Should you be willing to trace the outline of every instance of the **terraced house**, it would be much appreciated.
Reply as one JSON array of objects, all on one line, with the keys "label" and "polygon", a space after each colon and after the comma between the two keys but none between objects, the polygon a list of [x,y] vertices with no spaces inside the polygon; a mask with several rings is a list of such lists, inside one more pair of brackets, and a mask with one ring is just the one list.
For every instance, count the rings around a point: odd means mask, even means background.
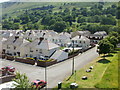
[{"label": "terraced house", "polygon": [[[85,36],[86,34],[84,31],[85,35],[81,34],[77,35],[75,33],[75,37],[72,37],[71,34],[70,34],[66,32],[58,33],[52,30],[28,30],[25,32],[21,30],[16,30],[18,31],[13,30],[9,30],[4,32],[4,29],[1,33],[1,36],[5,36],[3,37],[8,40],[4,41],[3,39],[2,43],[3,45],[3,50],[7,55],[18,56],[23,58],[28,57],[34,58],[37,59],[44,59],[42,60],[51,59],[49,58],[55,59],[59,61],[63,60],[68,58],[68,52],[65,52],[65,49],[61,50],[60,51],[61,47],[68,48],[73,46],[73,40],[74,42],[74,47],[77,48],[82,48],[83,50],[89,48],[90,46],[90,40]],[[89,32],[86,33],[89,34]],[[80,32],[82,33],[82,31]]]}]

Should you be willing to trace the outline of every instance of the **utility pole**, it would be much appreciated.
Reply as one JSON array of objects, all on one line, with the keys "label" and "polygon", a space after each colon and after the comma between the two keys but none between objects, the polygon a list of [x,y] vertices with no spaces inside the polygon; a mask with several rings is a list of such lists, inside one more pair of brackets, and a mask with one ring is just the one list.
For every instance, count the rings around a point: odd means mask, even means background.
[{"label": "utility pole", "polygon": [[47,83],[46,85],[46,90],[47,90],[47,85],[48,84],[47,80],[47,72],[46,61],[45,62],[45,82]]},{"label": "utility pole", "polygon": [[[74,73],[74,57],[75,56],[73,56],[72,67],[72,76]],[[73,54],[74,55],[74,44],[74,40],[72,41],[73,45]]]}]

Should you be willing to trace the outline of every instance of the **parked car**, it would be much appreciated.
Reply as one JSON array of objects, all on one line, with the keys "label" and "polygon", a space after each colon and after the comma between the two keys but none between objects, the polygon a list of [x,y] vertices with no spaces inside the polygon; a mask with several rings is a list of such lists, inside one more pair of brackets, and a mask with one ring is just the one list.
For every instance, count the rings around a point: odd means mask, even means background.
[{"label": "parked car", "polygon": [[36,80],[32,82],[32,87],[37,88],[41,88],[45,87],[47,83],[43,80]]},{"label": "parked car", "polygon": [[4,70],[2,71],[14,72],[15,72],[15,68],[11,66],[6,66],[0,69]]}]

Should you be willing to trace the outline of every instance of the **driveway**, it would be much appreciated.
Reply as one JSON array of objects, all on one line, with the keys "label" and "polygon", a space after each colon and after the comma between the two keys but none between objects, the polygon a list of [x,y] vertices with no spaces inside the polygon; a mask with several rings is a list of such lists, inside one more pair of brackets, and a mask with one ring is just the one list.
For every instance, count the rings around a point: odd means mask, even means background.
[{"label": "driveway", "polygon": [[[48,82],[47,88],[52,88],[58,85],[57,84],[57,83],[64,80],[67,77],[71,75],[72,71],[72,63],[73,59],[72,58],[70,59],[65,61],[51,66],[49,67],[47,67],[47,84]],[[30,81],[32,81],[36,79],[46,80],[45,79],[45,70],[44,68],[33,65],[26,64],[18,62],[6,60],[3,59],[2,61],[0,58],[0,67],[2,67],[6,65],[10,65],[15,67],[18,70],[16,71],[20,71],[22,73],[26,73],[26,74],[28,77]],[[97,47],[93,48],[81,54],[80,54],[74,58],[75,60],[75,69],[78,70],[83,67],[83,66],[87,64],[99,56],[96,51],[97,48],[95,48]]]}]

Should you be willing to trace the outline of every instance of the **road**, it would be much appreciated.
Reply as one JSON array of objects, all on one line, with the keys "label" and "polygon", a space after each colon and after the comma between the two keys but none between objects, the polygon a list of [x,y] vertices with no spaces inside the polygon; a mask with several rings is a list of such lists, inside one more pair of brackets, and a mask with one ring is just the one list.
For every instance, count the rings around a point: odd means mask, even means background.
[{"label": "road", "polygon": [[[62,81],[66,78],[71,75],[72,71],[72,63],[73,59],[72,58],[70,59],[65,61],[51,66],[49,67],[47,67],[47,84],[48,82],[47,88],[52,88],[56,86],[57,86],[58,82]],[[14,66],[16,69],[18,71],[22,73],[26,73],[26,74],[28,77],[30,81],[32,81],[36,79],[46,80],[45,79],[45,70],[44,68],[33,65],[26,64],[18,62],[6,60],[3,59],[2,61],[0,58],[0,67],[2,67],[8,65]],[[74,58],[75,62],[75,70],[79,70],[81,68],[85,65],[92,61],[93,60],[98,57],[98,54],[96,52],[96,48],[97,47],[93,48],[79,55]]]}]

